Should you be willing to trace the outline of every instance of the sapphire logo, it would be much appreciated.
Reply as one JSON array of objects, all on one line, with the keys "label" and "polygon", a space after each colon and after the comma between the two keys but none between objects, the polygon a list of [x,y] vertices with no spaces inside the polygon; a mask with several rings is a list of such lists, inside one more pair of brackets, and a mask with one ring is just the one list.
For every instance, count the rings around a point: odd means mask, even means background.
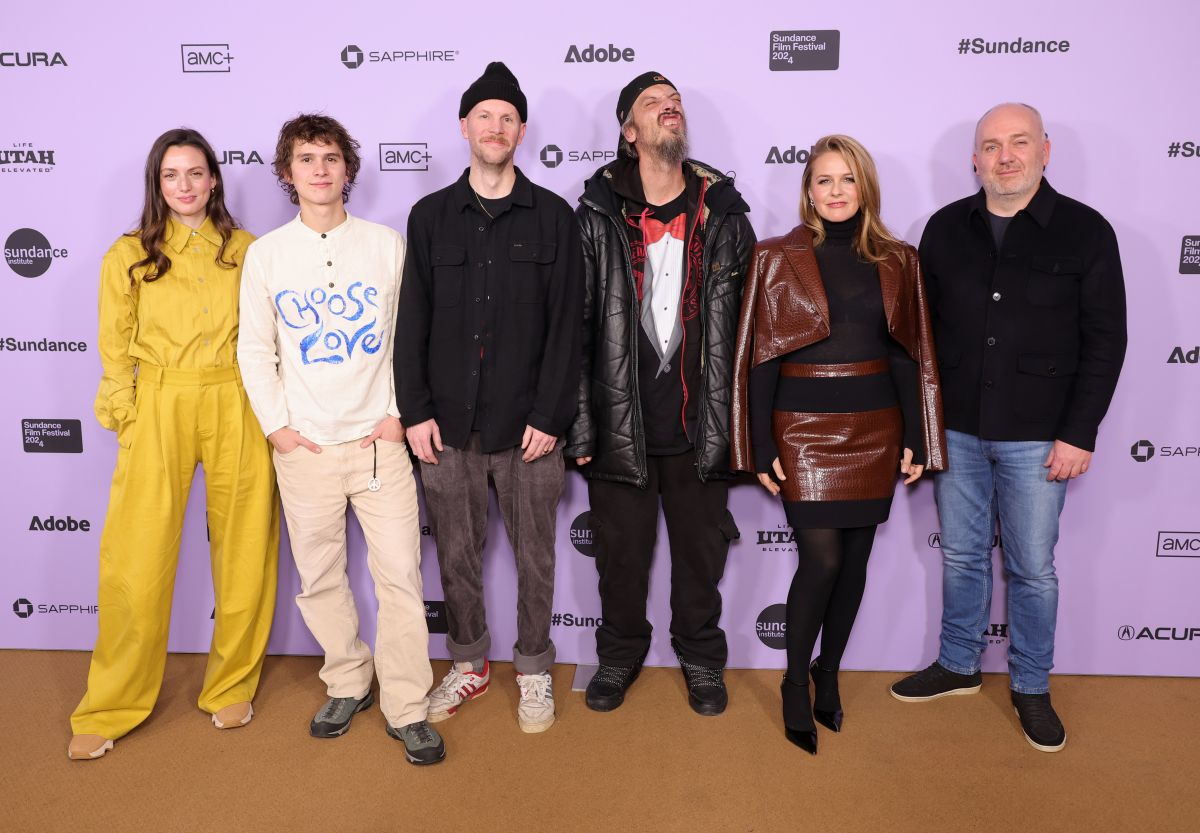
[{"label": "sapphire logo", "polygon": [[229,44],[225,43],[215,44],[181,44],[181,50],[182,72],[187,73],[229,73],[234,56],[230,53]]},{"label": "sapphire logo", "polygon": [[780,650],[786,649],[786,604],[775,604],[767,607],[760,614],[756,622],[755,631],[760,641],[769,648]]},{"label": "sapphire logo", "polygon": [[552,144],[548,144],[541,149],[540,155],[540,159],[543,165],[549,168],[554,168],[561,164],[563,160],[563,151],[556,145]]},{"label": "sapphire logo", "polygon": [[590,518],[590,512],[586,511],[576,517],[572,522],[570,533],[570,542],[578,552],[588,557],[595,557],[594,544],[594,534]]},{"label": "sapphire logo", "polygon": [[341,52],[340,59],[344,66],[351,69],[355,69],[361,66],[364,60],[364,55],[362,50],[356,45],[347,45]]},{"label": "sapphire logo", "polygon": [[1132,459],[1138,462],[1147,462],[1155,456],[1156,449],[1153,444],[1145,440],[1141,440],[1132,445],[1130,451]]},{"label": "sapphire logo", "polygon": [[22,619],[29,618],[33,612],[33,604],[27,599],[23,598],[19,598],[12,604],[12,610],[17,617]]}]

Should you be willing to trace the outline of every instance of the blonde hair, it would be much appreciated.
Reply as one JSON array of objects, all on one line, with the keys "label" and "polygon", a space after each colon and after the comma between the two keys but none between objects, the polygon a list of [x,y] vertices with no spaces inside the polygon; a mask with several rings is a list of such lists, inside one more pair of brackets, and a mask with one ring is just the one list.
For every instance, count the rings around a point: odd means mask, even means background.
[{"label": "blonde hair", "polygon": [[823,220],[809,200],[815,160],[826,153],[835,152],[840,154],[850,169],[856,183],[861,215],[860,229],[852,245],[859,256],[871,263],[879,263],[890,255],[902,253],[904,244],[890,232],[880,217],[881,202],[878,176],[873,158],[862,144],[850,136],[835,134],[820,138],[813,147],[803,173],[800,215],[802,223],[814,233],[814,245],[820,246],[826,238]]}]

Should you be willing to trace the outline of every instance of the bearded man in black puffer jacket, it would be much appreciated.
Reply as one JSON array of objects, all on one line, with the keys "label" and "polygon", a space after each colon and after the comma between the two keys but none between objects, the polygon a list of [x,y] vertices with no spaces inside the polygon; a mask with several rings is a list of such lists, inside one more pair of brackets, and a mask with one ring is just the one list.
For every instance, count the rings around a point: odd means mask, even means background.
[{"label": "bearded man in black puffer jacket", "polygon": [[692,708],[702,715],[721,714],[728,702],[722,674],[727,657],[719,588],[730,543],[739,533],[727,506],[729,483],[729,424],[733,355],[743,282],[755,244],[746,204],[729,177],[687,157],[687,129],[680,93],[664,76],[648,71],[622,89],[616,109],[621,131],[619,159],[601,168],[587,181],[577,214],[582,229],[586,279],[584,357],[577,415],[564,453],[575,458],[588,480],[603,622],[596,635],[600,668],[585,692],[587,705],[598,712],[616,709],[637,676],[650,646],[651,628],[646,616],[648,585],[661,501],[668,531],[672,565],[672,645],[683,669]]}]

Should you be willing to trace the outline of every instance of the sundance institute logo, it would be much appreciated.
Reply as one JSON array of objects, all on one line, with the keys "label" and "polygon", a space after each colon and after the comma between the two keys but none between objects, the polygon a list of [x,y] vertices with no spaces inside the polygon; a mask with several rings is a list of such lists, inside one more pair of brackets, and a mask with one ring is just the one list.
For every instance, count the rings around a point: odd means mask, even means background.
[{"label": "sundance institute logo", "polygon": [[775,604],[767,607],[760,614],[756,622],[755,631],[760,641],[769,648],[780,650],[786,649],[786,604]]},{"label": "sundance institute logo", "polygon": [[572,522],[570,533],[570,542],[578,552],[588,557],[595,557],[594,544],[594,535],[590,520],[590,512],[586,511],[576,517]]}]

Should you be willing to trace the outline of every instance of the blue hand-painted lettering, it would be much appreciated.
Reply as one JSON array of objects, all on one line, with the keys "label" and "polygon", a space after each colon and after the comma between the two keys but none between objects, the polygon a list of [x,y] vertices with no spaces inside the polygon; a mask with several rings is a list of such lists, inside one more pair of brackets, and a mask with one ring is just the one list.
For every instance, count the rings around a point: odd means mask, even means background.
[{"label": "blue hand-painted lettering", "polygon": [[[274,301],[281,320],[288,327],[295,330],[308,330],[299,343],[302,364],[341,364],[354,356],[356,349],[361,353],[371,355],[378,353],[384,343],[384,328],[377,314],[379,289],[357,280],[349,286],[345,294],[327,293],[323,287],[315,287],[302,294],[292,290],[285,290],[276,294]],[[363,322],[351,335],[337,326],[337,319],[349,322]],[[366,315],[373,316],[368,320],[363,320]]]}]

